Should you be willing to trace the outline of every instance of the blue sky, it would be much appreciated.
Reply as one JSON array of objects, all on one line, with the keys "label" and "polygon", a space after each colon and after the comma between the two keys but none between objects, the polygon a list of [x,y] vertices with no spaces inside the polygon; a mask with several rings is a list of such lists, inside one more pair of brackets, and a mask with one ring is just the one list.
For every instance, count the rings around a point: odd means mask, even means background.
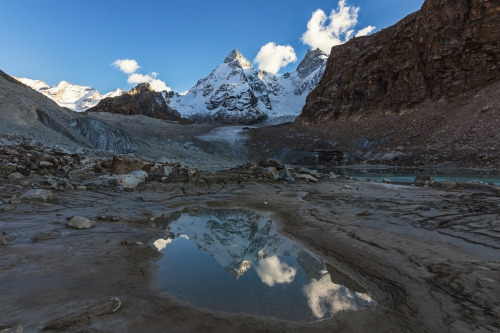
[{"label": "blue sky", "polygon": [[[127,82],[129,75],[112,65],[117,59],[134,59],[140,67],[134,73],[154,77],[180,93],[189,89],[201,78],[209,74],[214,67],[221,63],[229,52],[236,48],[247,58],[253,62],[262,46],[272,42],[281,46],[290,46],[298,61],[281,68],[278,73],[294,70],[311,46],[303,44],[302,37],[314,12],[321,8],[327,17],[333,10],[338,10],[338,0],[307,0],[197,1],[191,0],[135,1],[93,0],[79,1],[53,0],[49,1],[31,0],[0,1],[0,69],[13,76],[42,80],[53,86],[63,79],[75,84],[92,86],[105,93],[117,88],[128,90],[133,86]],[[374,32],[393,24],[421,7],[424,0],[345,0],[345,5],[359,8],[354,34],[365,27],[374,26]]]}]

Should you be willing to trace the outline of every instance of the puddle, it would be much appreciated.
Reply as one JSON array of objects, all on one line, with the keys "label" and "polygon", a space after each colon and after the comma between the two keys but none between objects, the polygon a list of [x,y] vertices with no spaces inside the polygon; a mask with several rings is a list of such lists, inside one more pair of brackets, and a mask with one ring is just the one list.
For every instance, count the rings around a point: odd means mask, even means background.
[{"label": "puddle", "polygon": [[186,210],[158,218],[154,221],[158,228],[165,230],[165,236],[155,241],[155,245],[164,255],[158,262],[161,289],[174,297],[205,309],[235,313],[245,313],[293,321],[308,322],[331,318],[336,312],[344,310],[358,310],[375,303],[365,289],[350,277],[329,264],[325,264],[319,257],[293,241],[279,234],[273,221],[268,218],[250,211],[242,210],[216,210],[200,208]]}]

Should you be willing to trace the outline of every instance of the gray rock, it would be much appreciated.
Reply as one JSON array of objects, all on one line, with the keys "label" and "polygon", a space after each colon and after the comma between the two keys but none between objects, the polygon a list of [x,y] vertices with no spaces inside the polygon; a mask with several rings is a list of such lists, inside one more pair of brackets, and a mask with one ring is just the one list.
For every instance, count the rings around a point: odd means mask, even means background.
[{"label": "gray rock", "polygon": [[295,178],[305,180],[309,182],[318,182],[318,179],[315,177],[309,174],[305,174],[299,173],[301,174],[296,174]]},{"label": "gray rock", "polygon": [[51,187],[57,188],[59,185],[58,181],[52,178],[47,178],[46,181],[50,186],[51,184]]},{"label": "gray rock", "polygon": [[34,189],[28,191],[24,193],[20,196],[20,199],[24,201],[39,201],[46,202],[52,199],[52,193],[50,190],[38,189]]},{"label": "gray rock", "polygon": [[87,229],[91,228],[95,226],[95,222],[92,221],[84,217],[76,216],[69,221],[68,226],[77,229]]},{"label": "gray rock", "polygon": [[269,166],[268,167],[264,167],[262,170],[262,173],[266,178],[274,180],[278,180],[280,177],[279,173],[276,169],[275,167]]},{"label": "gray rock", "polygon": [[43,167],[47,168],[52,167],[55,165],[51,162],[47,161],[40,161],[39,163],[39,167]]},{"label": "gray rock", "polygon": [[291,172],[287,169],[286,169],[279,174],[280,179],[290,182],[295,182],[295,178],[292,176]]},{"label": "gray rock", "polygon": [[119,175],[117,178],[117,184],[122,188],[128,190],[133,190],[137,188],[139,184],[143,182],[141,179],[131,174],[128,174],[124,175]]},{"label": "gray rock", "polygon": [[67,177],[71,180],[87,180],[91,179],[95,177],[95,173],[93,168],[84,168],[80,169],[77,169],[69,172]]},{"label": "gray rock", "polygon": [[15,180],[24,178],[24,174],[23,176],[22,174],[18,172],[15,172],[11,174],[6,177],[11,180]]},{"label": "gray rock", "polygon": [[129,173],[129,175],[133,176],[141,180],[141,182],[145,182],[148,177],[148,173],[146,171],[140,170],[136,170],[138,171],[133,171]]},{"label": "gray rock", "polygon": [[300,167],[298,170],[299,173],[304,174],[310,175],[314,177],[314,178],[318,178],[321,177],[321,173],[315,170],[312,170],[304,167]]},{"label": "gray rock", "polygon": [[163,168],[163,172],[164,176],[168,177],[173,172],[173,168],[169,166],[164,166]]}]

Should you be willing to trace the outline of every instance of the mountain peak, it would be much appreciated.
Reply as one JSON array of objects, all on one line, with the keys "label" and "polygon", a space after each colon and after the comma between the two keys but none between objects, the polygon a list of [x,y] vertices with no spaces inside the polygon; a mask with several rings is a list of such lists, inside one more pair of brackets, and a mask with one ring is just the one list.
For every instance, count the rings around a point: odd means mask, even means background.
[{"label": "mountain peak", "polygon": [[232,50],[223,62],[233,67],[235,66],[240,67],[244,69],[249,68],[253,68],[249,60],[244,57],[237,49]]},{"label": "mountain peak", "polygon": [[306,54],[306,55],[303,59],[299,64],[297,68],[297,72],[300,78],[304,78],[311,74],[315,69],[319,68],[322,64],[326,62],[327,56],[324,52],[318,48],[314,50],[309,49]]},{"label": "mountain peak", "polygon": [[139,95],[147,91],[153,91],[153,90],[150,84],[146,82],[144,83],[140,83],[136,86],[131,89],[128,93],[131,95]]}]

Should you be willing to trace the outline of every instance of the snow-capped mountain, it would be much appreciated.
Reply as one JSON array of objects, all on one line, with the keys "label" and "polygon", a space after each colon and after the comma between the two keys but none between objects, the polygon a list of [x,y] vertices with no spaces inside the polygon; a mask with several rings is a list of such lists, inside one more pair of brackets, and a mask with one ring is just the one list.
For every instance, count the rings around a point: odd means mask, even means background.
[{"label": "snow-capped mountain", "polygon": [[120,89],[117,89],[104,95],[102,95],[95,89],[91,87],[72,84],[66,81],[62,81],[56,85],[51,87],[45,82],[38,80],[33,80],[25,78],[16,78],[17,80],[48,97],[54,101],[59,105],[77,112],[82,112],[98,104],[100,100],[109,97],[113,97],[121,95],[124,92]]},{"label": "snow-capped mountain", "polygon": [[207,119],[228,123],[252,124],[267,119],[271,121],[278,118],[286,120],[291,120],[299,115],[304,104],[307,94],[317,85],[325,70],[327,56],[319,50],[309,51],[293,73],[287,73],[282,76],[254,69],[250,62],[237,50],[233,50],[226,58],[222,64],[218,66],[206,77],[202,79],[184,95],[178,95],[170,101],[170,106],[178,111],[185,117],[202,120]]}]

